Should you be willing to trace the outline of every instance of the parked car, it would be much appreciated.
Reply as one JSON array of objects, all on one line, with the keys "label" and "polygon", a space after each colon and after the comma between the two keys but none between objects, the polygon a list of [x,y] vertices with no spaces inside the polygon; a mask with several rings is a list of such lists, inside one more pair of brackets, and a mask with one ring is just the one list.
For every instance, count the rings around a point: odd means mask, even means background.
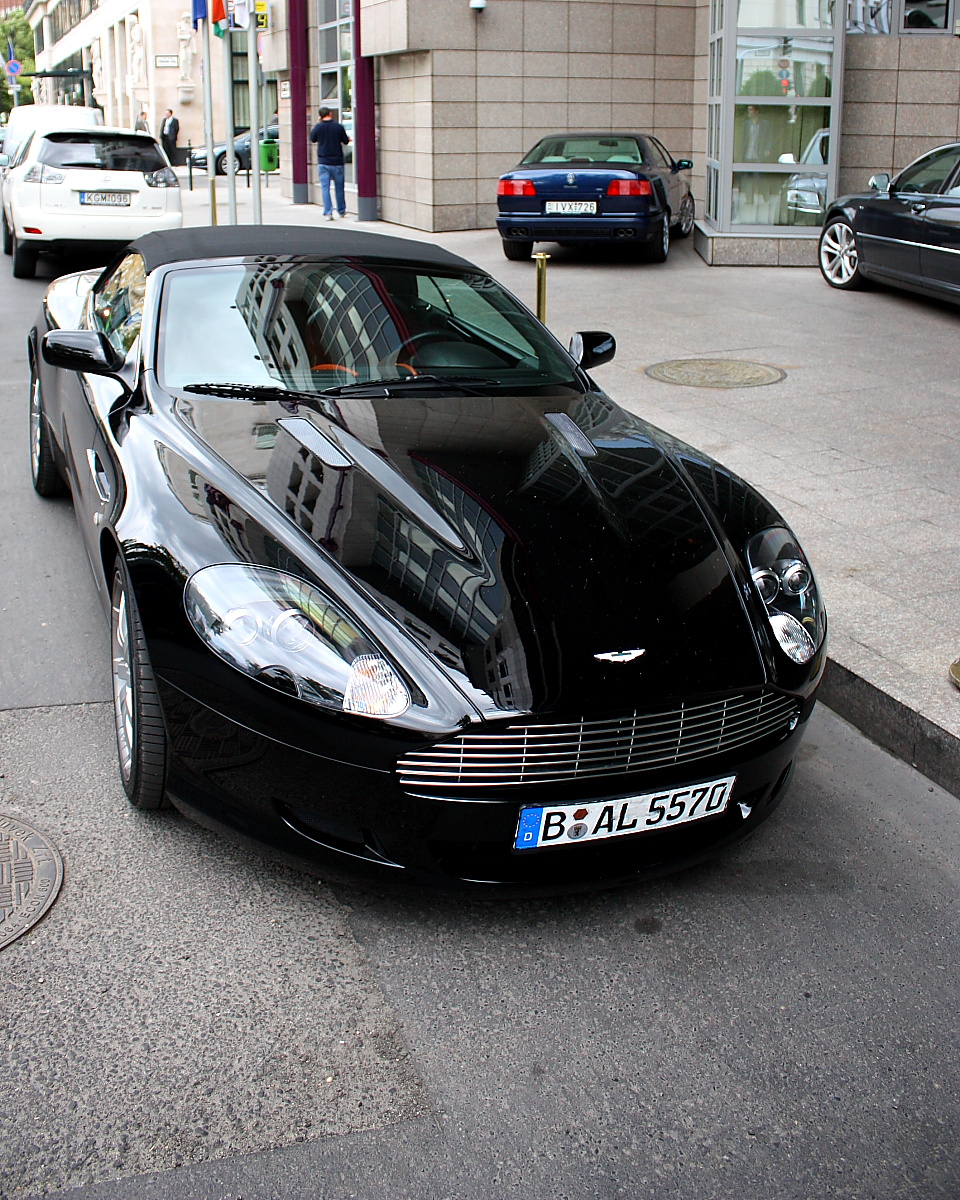
[{"label": "parked car", "polygon": [[649,135],[626,133],[553,134],[540,140],[514,169],[501,177],[498,186],[498,227],[507,259],[529,259],[535,241],[553,241],[565,244],[609,243],[612,238],[625,247],[635,247],[650,262],[663,262],[667,258],[671,236],[687,237],[695,221],[694,199],[684,172],[693,168],[691,160],[675,160],[657,139]]},{"label": "parked car", "polygon": [[[826,209],[827,175],[821,171],[802,171],[790,175],[786,184],[787,204],[791,225],[813,224],[821,224]],[[830,130],[822,127],[809,141],[797,165],[825,168],[829,161]],[[780,163],[792,163],[796,161],[792,154],[786,153],[779,157]]]},{"label": "parked car", "polygon": [[891,180],[886,173],[872,176],[869,191],[840,198],[829,207],[819,245],[819,265],[824,278],[832,287],[850,290],[861,288],[868,279],[960,303],[960,142],[939,147],[917,159]]},{"label": "parked car", "polygon": [[50,104],[19,105],[9,111],[6,123],[0,130],[0,153],[6,154],[10,161],[14,158],[21,144],[28,135],[35,132],[47,132],[59,129],[92,128],[103,125],[103,112],[99,108]]},{"label": "parked car", "polygon": [[[249,129],[234,139],[235,170],[246,170],[251,166],[250,152],[251,134]],[[221,141],[214,145],[215,174],[223,175],[227,174],[227,142]],[[202,146],[192,151],[191,158],[194,168],[206,171],[207,165],[206,147]],[[279,127],[275,125],[260,129],[260,140],[279,140]]]},{"label": "parked car", "polygon": [[712,855],[755,830],[782,798],[825,664],[826,615],[808,560],[784,519],[753,488],[706,456],[615,405],[588,373],[615,356],[609,332],[579,332],[566,351],[526,309],[480,268],[432,244],[337,229],[237,226],[148,234],[102,275],[69,275],[52,284],[28,340],[33,484],[42,496],[70,488],[111,633],[113,690],[121,780],[134,807],[151,810],[170,800],[183,812],[316,865],[327,878],[359,877],[520,894],[602,886],[662,874]]},{"label": "parked car", "polygon": [[182,227],[182,216],[179,182],[158,142],[151,135],[120,129],[88,128],[28,133],[12,162],[0,154],[0,165],[8,166],[0,188],[2,199],[2,242],[4,253],[12,256],[14,277],[29,278],[34,276],[39,252],[60,253],[81,248],[113,252],[145,232]]}]

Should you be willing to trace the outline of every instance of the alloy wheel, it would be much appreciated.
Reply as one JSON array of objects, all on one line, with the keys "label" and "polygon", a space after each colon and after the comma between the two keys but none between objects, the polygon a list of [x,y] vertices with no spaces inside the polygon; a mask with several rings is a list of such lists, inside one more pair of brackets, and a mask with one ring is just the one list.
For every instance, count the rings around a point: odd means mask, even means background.
[{"label": "alloy wheel", "polygon": [[842,220],[828,226],[821,239],[820,252],[820,263],[824,274],[831,283],[840,286],[849,284],[856,274],[858,267],[858,255],[854,230]]},{"label": "alloy wheel", "polygon": [[135,700],[130,632],[127,608],[127,596],[125,587],[116,588],[112,604],[111,621],[112,679],[119,762],[122,776],[126,783],[132,776],[134,736]]},{"label": "alloy wheel", "polygon": [[40,378],[35,378],[32,382],[30,394],[30,451],[32,474],[35,483],[39,477],[40,469],[41,443]]},{"label": "alloy wheel", "polygon": [[665,215],[662,222],[663,228],[662,232],[663,246],[663,256],[665,260],[669,252],[670,242],[670,228],[669,217]]},{"label": "alloy wheel", "polygon": [[680,212],[680,231],[682,236],[687,237],[692,230],[694,225],[695,217],[694,205],[690,197],[686,197],[683,202]]}]

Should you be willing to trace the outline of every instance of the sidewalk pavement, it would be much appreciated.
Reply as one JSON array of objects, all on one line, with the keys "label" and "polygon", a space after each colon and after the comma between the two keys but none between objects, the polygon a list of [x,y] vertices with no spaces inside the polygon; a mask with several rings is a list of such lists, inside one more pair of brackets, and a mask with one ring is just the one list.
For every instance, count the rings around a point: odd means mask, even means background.
[{"label": "sidewalk pavement", "polygon": [[[759,487],[789,520],[809,554],[827,602],[830,662],[820,698],[877,742],[960,796],[960,694],[948,679],[949,664],[960,655],[960,402],[960,309],[891,289],[848,293],[830,290],[815,269],[706,267],[689,241],[674,243],[667,265],[624,264],[616,258],[549,245],[548,326],[563,342],[583,327],[610,329],[618,339],[617,359],[597,372],[598,382],[623,406],[709,453]],[[781,384],[725,390],[676,386],[651,379],[644,371],[653,363],[680,358],[724,358],[775,364],[787,372]],[[483,266],[532,308],[534,300],[534,264],[505,261],[495,229],[432,235],[382,223],[364,229],[435,242]],[[264,220],[283,224],[319,224],[321,211],[284,200],[277,179],[263,193]],[[207,224],[206,178],[195,178],[195,191],[183,191],[185,224]],[[250,222],[250,193],[238,179],[239,222]],[[226,212],[226,181],[220,181],[217,201]],[[332,228],[354,227],[352,216]]]}]

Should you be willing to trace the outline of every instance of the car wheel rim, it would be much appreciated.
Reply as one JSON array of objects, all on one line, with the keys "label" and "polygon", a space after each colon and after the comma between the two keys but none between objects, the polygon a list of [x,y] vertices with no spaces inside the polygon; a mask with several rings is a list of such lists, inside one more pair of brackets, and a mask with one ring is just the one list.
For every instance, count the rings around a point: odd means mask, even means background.
[{"label": "car wheel rim", "polygon": [[828,227],[821,240],[820,259],[823,272],[831,282],[839,284],[848,284],[857,271],[858,257],[854,232],[846,223],[838,222]]},{"label": "car wheel rim", "polygon": [[665,257],[669,251],[670,239],[670,234],[669,219],[666,215],[663,220],[663,250]]},{"label": "car wheel rim", "polygon": [[132,771],[134,732],[134,692],[126,591],[122,588],[112,607],[112,679],[119,760],[121,772],[125,781],[129,781]]},{"label": "car wheel rim", "polygon": [[694,213],[693,206],[687,199],[684,203],[681,213],[681,230],[684,235],[688,235],[693,227],[694,221]]},{"label": "car wheel rim", "polygon": [[38,478],[40,463],[41,425],[40,396],[40,384],[38,378],[32,383],[30,398],[30,444],[31,464],[34,481]]}]

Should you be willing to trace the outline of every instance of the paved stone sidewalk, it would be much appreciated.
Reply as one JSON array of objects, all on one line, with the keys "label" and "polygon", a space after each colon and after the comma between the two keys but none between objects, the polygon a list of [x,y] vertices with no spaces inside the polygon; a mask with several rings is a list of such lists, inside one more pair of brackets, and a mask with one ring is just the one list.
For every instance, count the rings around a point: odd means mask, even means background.
[{"label": "paved stone sidewalk", "polygon": [[[812,559],[828,604],[831,659],[866,684],[867,732],[908,759],[923,755],[911,747],[910,713],[919,714],[948,735],[954,765],[946,772],[923,760],[919,765],[956,791],[960,765],[960,696],[946,672],[960,647],[960,309],[896,291],[840,292],[829,289],[815,269],[709,268],[695,254],[691,240],[674,244],[668,264],[650,267],[550,245],[548,326],[565,342],[576,328],[609,328],[618,338],[617,360],[596,372],[597,380],[624,406],[712,454],[762,489],[795,527]],[[644,370],[654,362],[689,357],[744,359],[777,365],[788,373],[779,385],[727,390],[673,386],[650,379]],[[534,266],[506,261],[492,229],[430,236],[383,224],[365,228],[433,240],[485,267],[529,305],[534,301]],[[320,209],[284,202],[275,183],[264,195],[265,219],[282,223],[319,223]],[[205,191],[183,192],[189,224],[206,222]],[[240,187],[240,221],[250,221],[249,192]],[[889,722],[903,725],[899,739],[882,737]]]}]

